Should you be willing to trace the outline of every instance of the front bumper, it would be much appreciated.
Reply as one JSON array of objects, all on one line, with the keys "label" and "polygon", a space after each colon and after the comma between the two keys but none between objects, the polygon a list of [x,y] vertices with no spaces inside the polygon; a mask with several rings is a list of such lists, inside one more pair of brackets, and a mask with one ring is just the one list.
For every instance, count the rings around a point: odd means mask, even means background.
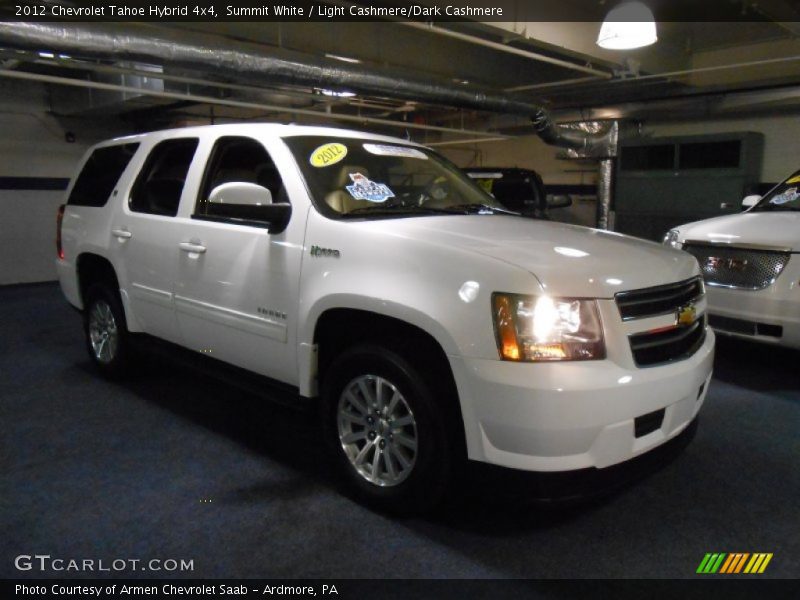
[{"label": "front bumper", "polygon": [[721,326],[717,331],[724,334],[751,340],[796,348],[800,348],[800,255],[794,254],[784,270],[774,284],[762,290],[742,290],[706,285],[708,310],[712,320],[714,316],[743,321],[750,324],[765,324],[782,328],[781,336],[763,335],[767,328],[757,326],[755,335],[748,333],[739,333],[732,327]]},{"label": "front bumper", "polygon": [[[696,416],[705,398],[712,373],[714,350],[714,335],[710,328],[703,344],[689,359],[654,367],[639,369],[610,360],[563,363],[533,364],[450,356],[460,398],[470,459],[516,469],[547,472],[606,467],[629,460],[658,446],[681,433]],[[665,409],[661,426],[640,438],[635,435],[635,418]]]}]

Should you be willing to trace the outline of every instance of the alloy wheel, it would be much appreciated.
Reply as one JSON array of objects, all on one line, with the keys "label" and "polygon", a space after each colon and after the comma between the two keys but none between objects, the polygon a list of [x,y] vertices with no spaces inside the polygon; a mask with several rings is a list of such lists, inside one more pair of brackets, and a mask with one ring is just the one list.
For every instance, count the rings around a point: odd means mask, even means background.
[{"label": "alloy wheel", "polygon": [[382,377],[374,375],[361,375],[348,383],[344,388],[339,399],[337,415],[339,440],[343,449],[351,464],[358,474],[369,482],[382,487],[395,486],[407,479],[414,467],[418,450],[417,425],[411,408],[403,395],[394,384]]},{"label": "alloy wheel", "polygon": [[88,324],[90,342],[95,359],[102,364],[108,364],[116,357],[119,340],[117,325],[110,305],[105,300],[99,299],[92,306],[89,315],[89,326]]}]

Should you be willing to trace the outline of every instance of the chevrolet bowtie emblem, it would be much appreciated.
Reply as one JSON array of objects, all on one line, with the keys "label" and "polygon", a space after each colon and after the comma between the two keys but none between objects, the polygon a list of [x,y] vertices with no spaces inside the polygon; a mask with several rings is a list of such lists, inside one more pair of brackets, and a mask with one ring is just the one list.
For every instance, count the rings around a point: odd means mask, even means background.
[{"label": "chevrolet bowtie emblem", "polygon": [[677,314],[677,325],[689,325],[693,324],[696,320],[697,314],[696,308],[693,304],[689,304],[678,309]]}]

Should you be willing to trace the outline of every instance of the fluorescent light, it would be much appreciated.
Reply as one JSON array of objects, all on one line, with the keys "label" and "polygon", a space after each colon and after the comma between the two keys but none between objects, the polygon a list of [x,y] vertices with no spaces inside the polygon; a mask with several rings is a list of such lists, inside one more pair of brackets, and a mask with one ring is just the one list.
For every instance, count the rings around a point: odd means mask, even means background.
[{"label": "fluorescent light", "polygon": [[609,11],[598,35],[597,44],[601,47],[614,50],[632,49],[651,45],[657,41],[656,25],[652,11],[643,3],[636,1],[622,3]]},{"label": "fluorescent light", "polygon": [[353,63],[358,64],[363,62],[359,59],[333,54],[327,53],[326,52],[325,57],[349,63]]},{"label": "fluorescent light", "polygon": [[333,97],[342,97],[344,98],[353,97],[357,94],[347,91],[338,91],[327,89],[319,89],[320,93],[326,96]]},{"label": "fluorescent light", "polygon": [[55,54],[50,52],[41,51],[38,53],[40,57],[45,58],[54,58],[55,56]]}]

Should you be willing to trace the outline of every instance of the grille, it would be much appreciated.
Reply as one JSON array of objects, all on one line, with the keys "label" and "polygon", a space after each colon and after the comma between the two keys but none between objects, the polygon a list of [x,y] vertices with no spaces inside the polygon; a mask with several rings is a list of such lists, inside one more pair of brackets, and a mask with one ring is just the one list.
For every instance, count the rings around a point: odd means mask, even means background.
[{"label": "grille", "polygon": [[685,281],[643,289],[617,293],[615,299],[621,315],[624,320],[640,318],[672,312],[676,312],[679,308],[691,303],[704,294],[703,284],[699,276]]},{"label": "grille", "polygon": [[772,284],[782,272],[792,255],[787,251],[780,251],[698,244],[689,242],[682,248],[696,257],[707,285],[721,286],[739,289],[758,290],[765,288]]},{"label": "grille", "polygon": [[629,339],[634,361],[638,367],[652,366],[685,359],[694,354],[704,342],[706,334],[705,317],[699,319],[689,326],[680,326],[663,331],[647,332],[631,335]]}]

